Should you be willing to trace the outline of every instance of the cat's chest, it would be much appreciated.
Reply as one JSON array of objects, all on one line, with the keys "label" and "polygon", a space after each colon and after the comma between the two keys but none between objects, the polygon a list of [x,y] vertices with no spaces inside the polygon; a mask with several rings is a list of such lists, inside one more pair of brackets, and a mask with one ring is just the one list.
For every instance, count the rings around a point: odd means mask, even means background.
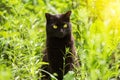
[{"label": "cat's chest", "polygon": [[67,40],[65,39],[57,39],[53,38],[55,39],[49,39],[47,42],[47,46],[53,48],[62,48],[62,49],[66,47],[67,43]]}]

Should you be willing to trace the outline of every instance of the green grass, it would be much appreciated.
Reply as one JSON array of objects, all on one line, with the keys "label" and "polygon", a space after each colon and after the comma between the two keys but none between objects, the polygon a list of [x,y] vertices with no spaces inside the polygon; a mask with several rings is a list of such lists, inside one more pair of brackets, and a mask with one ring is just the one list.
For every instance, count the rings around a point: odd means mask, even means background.
[{"label": "green grass", "polygon": [[48,12],[55,14],[58,13],[63,13],[69,10],[72,10],[71,20],[72,24],[73,32],[77,54],[78,54],[81,62],[81,66],[77,68],[75,72],[70,72],[66,75],[64,76],[64,80],[75,80],[73,79],[82,80],[109,80],[113,78],[117,78],[120,74],[120,68],[119,70],[120,64],[120,27],[119,29],[120,23],[120,16],[119,18],[120,11],[119,4],[120,6],[120,1],[106,0],[99,0],[95,1],[91,0],[0,0],[0,80],[36,80],[42,76],[37,77],[38,71],[39,73],[38,69],[42,64],[46,64],[40,60],[42,60],[42,51],[44,50],[45,46],[46,33],[45,32],[45,13]]}]

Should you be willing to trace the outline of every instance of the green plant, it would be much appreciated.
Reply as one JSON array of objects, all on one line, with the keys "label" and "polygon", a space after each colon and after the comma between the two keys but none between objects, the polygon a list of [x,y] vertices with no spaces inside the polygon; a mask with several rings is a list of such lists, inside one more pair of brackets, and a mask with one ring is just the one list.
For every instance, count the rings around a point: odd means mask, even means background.
[{"label": "green plant", "polygon": [[80,80],[98,80],[96,79],[105,80],[109,80],[113,78],[117,78],[120,74],[120,54],[119,56],[120,48],[120,26],[120,16],[119,18],[120,9],[119,4],[120,6],[120,1],[118,0],[63,0],[1,0],[0,3],[0,80],[36,80],[42,76],[37,77],[38,71],[39,73],[38,68],[43,64],[42,59],[42,51],[44,50],[45,44],[45,19],[44,15],[46,12],[55,13],[61,13],[65,12],[69,10],[72,10],[72,15],[71,17],[73,32],[77,54],[78,54],[80,59],[81,65],[80,67],[76,68],[76,70],[65,75],[64,78],[66,80],[69,78],[73,80],[74,78]]}]

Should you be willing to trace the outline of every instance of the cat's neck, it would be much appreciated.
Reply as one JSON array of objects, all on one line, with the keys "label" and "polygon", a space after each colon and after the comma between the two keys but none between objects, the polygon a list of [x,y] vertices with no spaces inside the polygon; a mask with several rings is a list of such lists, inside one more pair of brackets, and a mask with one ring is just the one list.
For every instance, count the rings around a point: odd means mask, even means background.
[{"label": "cat's neck", "polygon": [[47,41],[51,41],[51,40],[56,42],[57,41],[62,42],[60,41],[64,42],[62,41],[67,41],[68,40],[69,41],[70,40],[72,36],[71,33],[62,38],[54,37],[53,37],[49,36],[51,37],[47,36]]},{"label": "cat's neck", "polygon": [[72,35],[70,34],[62,38],[51,37],[47,37],[47,47],[57,47],[55,48],[59,47],[63,47],[67,46],[67,42],[68,43],[71,41]]}]

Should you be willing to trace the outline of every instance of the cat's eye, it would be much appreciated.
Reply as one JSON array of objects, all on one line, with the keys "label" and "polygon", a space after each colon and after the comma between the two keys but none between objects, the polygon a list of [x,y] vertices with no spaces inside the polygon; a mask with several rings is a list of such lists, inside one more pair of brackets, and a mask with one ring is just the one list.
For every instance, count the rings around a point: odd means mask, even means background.
[{"label": "cat's eye", "polygon": [[67,28],[68,27],[67,24],[64,24],[63,28]]},{"label": "cat's eye", "polygon": [[55,29],[59,28],[55,25],[52,27]]}]

